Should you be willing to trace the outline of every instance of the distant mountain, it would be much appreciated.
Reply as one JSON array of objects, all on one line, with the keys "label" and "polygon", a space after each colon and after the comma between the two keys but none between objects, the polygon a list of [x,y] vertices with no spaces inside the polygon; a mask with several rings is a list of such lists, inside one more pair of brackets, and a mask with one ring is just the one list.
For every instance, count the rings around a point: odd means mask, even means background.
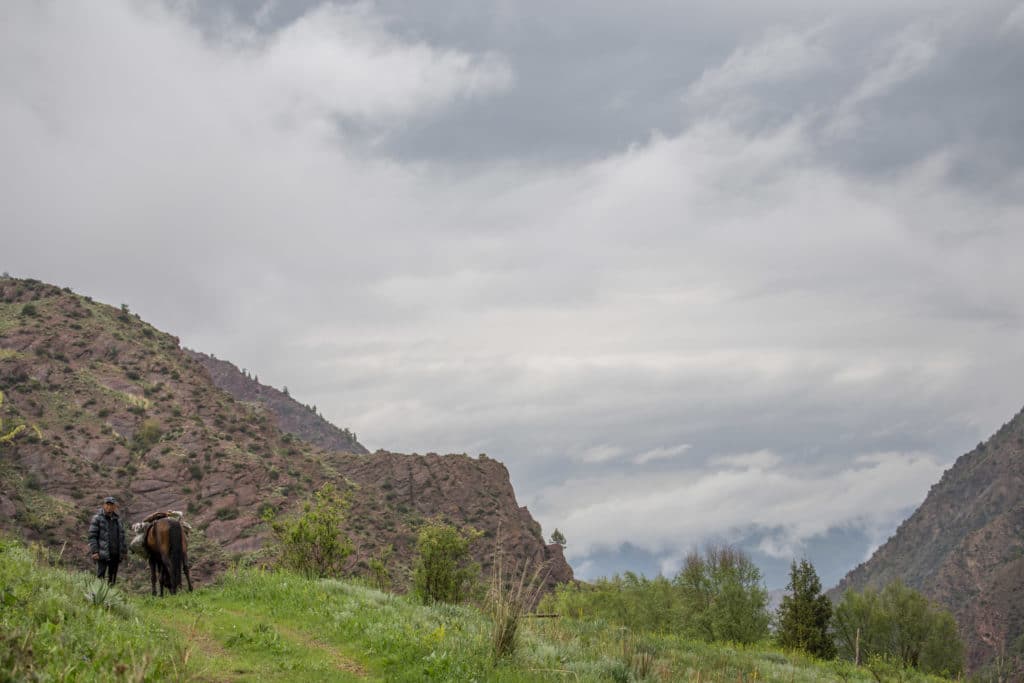
[{"label": "distant mountain", "polygon": [[[539,525],[525,508],[518,506],[506,467],[488,457],[403,455],[381,451],[369,456],[357,441],[282,395],[214,362],[214,373],[202,359],[181,349],[177,338],[153,328],[123,306],[120,310],[41,282],[4,277],[0,279],[0,437],[0,529],[61,551],[62,562],[85,568],[90,565],[85,547],[86,524],[104,495],[116,495],[129,522],[156,510],[181,509],[197,529],[193,576],[201,580],[225,567],[231,555],[259,550],[269,534],[259,515],[267,508],[282,512],[296,509],[321,484],[330,480],[352,496],[346,530],[357,547],[350,564],[352,574],[367,571],[367,562],[378,548],[393,545],[392,571],[400,581],[410,566],[418,528],[425,519],[437,516],[459,526],[471,525],[485,533],[472,548],[477,559],[488,568],[498,538],[510,558],[548,561],[551,566],[551,583],[573,578],[560,546],[545,544]],[[220,389],[211,377],[216,376],[231,390]]]},{"label": "distant mountain", "polygon": [[232,363],[204,353],[183,349],[186,354],[201,364],[208,372],[215,385],[227,392],[240,402],[258,404],[275,417],[277,425],[281,430],[328,451],[340,451],[366,455],[368,450],[356,440],[356,435],[347,428],[342,429],[327,421],[310,407],[300,403],[281,390],[262,384],[256,379],[249,376]]},{"label": "distant mountain", "polygon": [[968,665],[974,670],[1002,652],[1024,634],[1024,411],[1020,412],[991,438],[963,456],[942,477],[916,511],[870,559],[850,572],[830,594],[837,598],[847,589],[860,590],[867,586],[880,587],[898,578],[949,609],[955,615],[968,650]]}]

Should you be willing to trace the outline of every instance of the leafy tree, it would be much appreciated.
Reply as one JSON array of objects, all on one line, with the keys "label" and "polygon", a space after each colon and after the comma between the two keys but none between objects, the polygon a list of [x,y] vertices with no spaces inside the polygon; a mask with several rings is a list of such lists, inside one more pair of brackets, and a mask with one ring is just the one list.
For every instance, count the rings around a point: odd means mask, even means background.
[{"label": "leafy tree", "polygon": [[729,641],[741,643],[753,643],[767,638],[770,619],[767,609],[767,592],[763,586],[760,571],[747,555],[737,548],[727,547],[708,547],[703,557],[694,552],[686,558],[683,568],[673,581],[681,601],[681,627],[685,634],[708,641]]},{"label": "leafy tree", "polygon": [[858,654],[863,662],[872,657],[896,659],[904,665],[914,667],[924,672],[953,677],[964,669],[964,647],[957,631],[956,623],[951,614],[930,602],[919,592],[895,580],[879,592],[870,588],[861,593],[848,591],[836,609],[834,618],[836,643],[840,655],[851,660]]},{"label": "leafy tree", "polygon": [[567,546],[566,545],[566,539],[560,530],[556,528],[552,533],[550,539],[552,543],[557,544],[563,547]]},{"label": "leafy tree", "polygon": [[350,540],[341,531],[348,505],[348,501],[340,495],[332,483],[325,483],[315,494],[313,500],[305,503],[301,514],[277,519],[272,509],[265,510],[264,519],[269,522],[279,544],[281,565],[309,577],[328,577],[340,574],[344,562],[353,550]]},{"label": "leafy tree", "polygon": [[469,559],[469,543],[482,534],[473,530],[462,531],[439,520],[432,520],[420,530],[417,543],[417,552],[413,573],[413,591],[426,604],[437,602],[459,603],[466,599],[479,584],[480,566]]},{"label": "leafy tree", "polygon": [[820,580],[812,564],[804,558],[798,566],[795,560],[791,563],[790,580],[788,586],[789,594],[783,597],[782,602],[778,610],[778,624],[777,639],[783,647],[803,650],[823,659],[833,659],[836,655],[836,648],[829,630],[832,614],[832,604],[828,597],[822,594]]}]

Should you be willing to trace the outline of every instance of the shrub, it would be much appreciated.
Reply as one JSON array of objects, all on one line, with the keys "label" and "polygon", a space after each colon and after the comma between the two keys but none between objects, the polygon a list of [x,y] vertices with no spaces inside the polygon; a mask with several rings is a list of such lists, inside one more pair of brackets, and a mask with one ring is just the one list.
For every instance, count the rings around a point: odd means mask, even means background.
[{"label": "shrub", "polygon": [[480,567],[469,559],[469,543],[481,534],[473,529],[463,531],[437,520],[432,520],[420,531],[417,542],[417,552],[413,573],[413,591],[426,604],[437,602],[459,603],[469,597],[479,583]]},{"label": "shrub", "polygon": [[390,589],[391,585],[391,581],[390,572],[388,568],[388,562],[393,554],[394,548],[390,545],[386,545],[378,549],[377,554],[370,559],[368,565],[373,577],[374,584],[380,591],[386,591]]},{"label": "shrub", "polygon": [[903,665],[917,668],[924,672],[954,677],[962,671],[964,664],[964,647],[951,614],[930,602],[919,592],[895,580],[879,592],[869,588],[862,593],[847,591],[834,613],[836,645],[842,657],[852,660],[859,656],[861,661],[878,660],[897,660]]},{"label": "shrub", "polygon": [[145,419],[133,436],[132,450],[136,452],[146,452],[158,442],[163,434],[162,426],[156,419]]},{"label": "shrub", "polygon": [[341,496],[332,484],[326,483],[315,493],[313,501],[306,502],[301,514],[277,519],[272,509],[265,510],[264,519],[269,522],[278,542],[281,565],[309,577],[329,577],[340,573],[344,562],[353,550],[351,542],[341,531],[349,502]]},{"label": "shrub", "polygon": [[232,520],[238,517],[238,508],[233,506],[219,509],[216,513],[216,519],[223,521]]},{"label": "shrub", "polygon": [[492,620],[491,643],[492,657],[495,661],[515,653],[518,636],[520,619],[537,603],[543,585],[545,564],[538,564],[531,570],[530,561],[524,561],[522,565],[517,564],[506,574],[502,552],[498,550],[495,557],[487,599],[487,607]]}]

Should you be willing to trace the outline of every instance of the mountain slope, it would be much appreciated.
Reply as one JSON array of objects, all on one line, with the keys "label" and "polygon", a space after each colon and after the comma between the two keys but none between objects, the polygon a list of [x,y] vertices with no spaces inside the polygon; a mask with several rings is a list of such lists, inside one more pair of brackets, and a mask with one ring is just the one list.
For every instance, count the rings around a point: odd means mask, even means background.
[{"label": "mountain slope", "polygon": [[284,392],[261,383],[247,376],[232,363],[200,352],[184,349],[186,354],[201,364],[208,372],[215,385],[232,395],[238,401],[249,403],[258,403],[276,418],[277,425],[281,430],[328,451],[341,451],[366,455],[369,451],[356,440],[356,436],[347,428],[341,429],[326,420],[309,407],[300,403]]},{"label": "mountain slope", "polygon": [[260,549],[268,533],[260,518],[262,509],[293,510],[323,482],[332,481],[351,496],[348,531],[357,547],[349,569],[358,574],[377,547],[394,545],[393,574],[399,578],[410,564],[418,524],[438,514],[456,525],[472,524],[487,534],[472,550],[487,567],[497,538],[515,558],[551,561],[553,580],[573,577],[559,547],[545,545],[533,517],[516,503],[507,470],[495,461],[458,456],[417,456],[379,452],[373,455],[326,450],[280,430],[277,418],[259,402],[241,402],[215,385],[205,367],[181,349],[176,338],[155,329],[131,314],[37,281],[0,278],[0,390],[5,393],[0,438],[21,424],[26,427],[7,443],[0,443],[0,527],[64,551],[65,560],[86,568],[89,564],[85,543],[86,523],[103,495],[117,495],[130,522],[158,509],[184,509],[198,530],[194,577],[203,580],[226,564],[228,555]]},{"label": "mountain slope", "polygon": [[867,586],[880,587],[898,578],[949,609],[957,619],[968,650],[968,664],[974,669],[991,659],[1024,633],[1024,410],[988,440],[960,458],[931,489],[922,505],[872,557],[849,573],[831,593],[837,597],[847,589],[860,590]]}]

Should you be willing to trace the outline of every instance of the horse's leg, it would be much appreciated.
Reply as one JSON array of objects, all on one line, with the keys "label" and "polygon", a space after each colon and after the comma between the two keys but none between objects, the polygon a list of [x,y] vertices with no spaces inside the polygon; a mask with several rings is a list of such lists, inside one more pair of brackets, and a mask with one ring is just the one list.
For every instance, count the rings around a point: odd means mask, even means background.
[{"label": "horse's leg", "polygon": [[170,594],[174,595],[176,592],[172,579],[172,570],[171,563],[172,561],[168,554],[162,558],[163,562],[162,567],[163,582],[166,586]]},{"label": "horse's leg", "polygon": [[156,563],[152,557],[150,557],[149,561],[151,573],[151,581],[152,595],[155,596],[157,595],[156,585],[157,579],[157,574]]},{"label": "horse's leg", "polygon": [[185,534],[183,529],[182,538],[182,566],[187,583],[189,592],[193,591],[190,574],[187,549],[187,534]]}]

